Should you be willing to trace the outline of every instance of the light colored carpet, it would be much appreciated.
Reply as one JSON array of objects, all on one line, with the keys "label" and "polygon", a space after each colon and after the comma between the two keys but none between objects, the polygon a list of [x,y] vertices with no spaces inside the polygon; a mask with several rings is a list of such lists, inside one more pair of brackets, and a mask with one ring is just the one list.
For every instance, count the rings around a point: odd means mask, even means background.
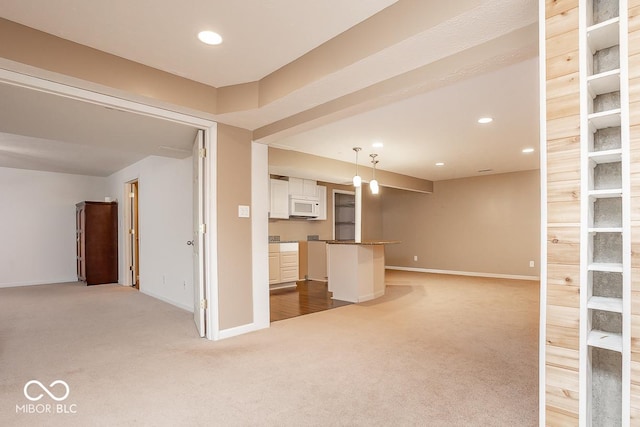
[{"label": "light colored carpet", "polygon": [[[0,424],[7,426],[51,425],[56,426],[145,426],[392,426],[404,425],[437,426],[536,426],[538,418],[538,342],[539,282],[487,279],[387,271],[387,294],[381,299],[272,323],[272,328],[217,342],[197,338],[191,314],[126,287],[110,285],[85,287],[75,283],[0,289]],[[55,402],[48,395],[36,403],[53,405],[51,414],[16,413],[16,406],[28,403],[22,388],[33,378],[47,384],[59,379],[67,382],[71,392],[63,403],[76,414],[56,414]],[[29,388],[31,396],[43,392],[33,385]]]}]

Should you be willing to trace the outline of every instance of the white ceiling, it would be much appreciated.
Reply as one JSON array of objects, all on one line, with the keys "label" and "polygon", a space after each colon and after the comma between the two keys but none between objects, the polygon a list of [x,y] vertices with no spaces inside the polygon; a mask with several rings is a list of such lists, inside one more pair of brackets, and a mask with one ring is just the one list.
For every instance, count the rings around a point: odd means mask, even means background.
[{"label": "white ceiling", "polygon": [[[402,170],[404,174],[435,181],[485,174],[482,170],[491,169],[490,173],[501,173],[539,168],[538,153],[523,154],[521,149],[538,146],[538,61],[534,58],[448,86],[400,101],[279,140],[277,147],[353,162],[355,158],[353,147],[363,148],[359,158],[360,163],[370,166],[369,154],[378,153],[378,169],[393,171]],[[487,115],[495,119],[492,123],[483,125],[476,120]],[[383,142],[383,149],[372,147],[373,142]],[[445,166],[436,166],[436,162],[444,162]]]},{"label": "white ceiling", "polygon": [[[264,138],[264,143],[346,161],[354,161],[352,146],[362,146],[368,156],[373,140],[381,140],[386,146],[379,151],[379,168],[432,180],[478,175],[481,168],[497,173],[538,168],[538,153],[522,155],[521,148],[538,146],[538,113],[537,34],[520,30],[537,22],[537,0],[467,0],[476,6],[434,27],[370,56],[261,108],[219,116],[220,121],[254,130],[339,98],[353,94],[459,54],[479,57],[465,63],[452,61],[447,77],[433,78],[366,101],[335,116]],[[89,46],[216,87],[259,80],[391,4],[392,0],[302,2],[298,0],[193,0],[187,3],[164,0],[133,2],[122,1],[98,2],[82,0],[0,0],[1,17]],[[188,156],[195,129],[130,113],[121,112],[0,83],[0,166],[48,170],[105,176],[150,154],[178,157]],[[225,42],[219,46],[204,46],[194,37],[202,28],[221,32]],[[493,51],[492,41],[517,39],[518,49]],[[493,115],[495,122],[482,127],[476,123],[478,116]],[[434,13],[447,4],[433,0]],[[442,160],[444,168],[433,165]],[[170,151],[160,146],[176,147]]]},{"label": "white ceiling", "polygon": [[[73,0],[0,0],[0,13],[2,17],[81,44],[197,81],[217,87],[255,81],[274,71],[393,3],[398,0],[359,0],[355,1],[333,0],[311,1],[289,0],[148,0],[142,1],[120,0],[99,1]],[[196,40],[197,33],[203,30],[212,30],[222,35],[224,43],[217,46],[207,46]]]}]

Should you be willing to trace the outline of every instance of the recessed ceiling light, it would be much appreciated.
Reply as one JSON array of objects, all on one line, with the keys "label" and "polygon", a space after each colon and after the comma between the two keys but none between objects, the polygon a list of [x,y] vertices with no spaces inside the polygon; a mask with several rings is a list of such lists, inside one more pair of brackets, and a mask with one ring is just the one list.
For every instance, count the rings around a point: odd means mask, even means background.
[{"label": "recessed ceiling light", "polygon": [[483,124],[491,123],[493,120],[493,118],[489,117],[485,117],[478,119],[478,123]]},{"label": "recessed ceiling light", "polygon": [[202,31],[198,33],[198,39],[202,42],[209,45],[217,45],[222,43],[222,38],[219,34],[212,31]]},{"label": "recessed ceiling light", "polygon": [[385,145],[383,143],[378,141],[379,142],[374,142],[372,145],[373,148],[381,148]]},{"label": "recessed ceiling light", "polygon": [[526,148],[522,150],[522,153],[531,153],[535,151],[534,148],[529,148],[531,147],[527,148]]},{"label": "recessed ceiling light", "polygon": [[443,162],[439,162],[434,165],[438,166],[444,166],[444,163]]}]

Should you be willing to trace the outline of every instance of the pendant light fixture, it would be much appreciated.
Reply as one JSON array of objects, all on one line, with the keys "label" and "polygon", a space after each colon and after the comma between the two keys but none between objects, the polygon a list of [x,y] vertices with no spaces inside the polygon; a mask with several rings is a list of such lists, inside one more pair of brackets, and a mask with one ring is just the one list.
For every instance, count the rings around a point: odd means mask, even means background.
[{"label": "pendant light fixture", "polygon": [[375,177],[376,165],[376,164],[380,161],[376,160],[377,154],[370,154],[371,160],[372,158],[371,162],[373,165],[373,178],[370,183],[370,189],[372,194],[378,194],[379,192],[379,184]]},{"label": "pendant light fixture", "polygon": [[361,152],[361,147],[354,147],[353,150],[355,151],[356,155],[356,173],[354,177],[353,178],[353,183],[354,187],[360,187],[362,182],[361,178],[358,174],[358,154],[360,150]]}]

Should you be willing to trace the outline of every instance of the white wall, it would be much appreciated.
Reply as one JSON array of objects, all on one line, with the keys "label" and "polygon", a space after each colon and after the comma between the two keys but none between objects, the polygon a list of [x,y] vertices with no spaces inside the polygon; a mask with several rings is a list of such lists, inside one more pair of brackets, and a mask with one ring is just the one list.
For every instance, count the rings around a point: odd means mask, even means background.
[{"label": "white wall", "polygon": [[108,177],[109,196],[119,201],[119,282],[124,284],[129,264],[125,260],[125,240],[126,234],[124,217],[126,196],[125,191],[125,183],[138,179],[139,184],[139,233],[140,255],[140,291],[172,304],[193,311],[193,259],[192,247],[186,244],[192,237],[192,158],[181,160],[151,156]]},{"label": "white wall", "polygon": [[102,201],[107,194],[107,178],[6,168],[0,168],[0,287],[67,282],[77,280],[76,263],[75,204],[85,200]]}]

